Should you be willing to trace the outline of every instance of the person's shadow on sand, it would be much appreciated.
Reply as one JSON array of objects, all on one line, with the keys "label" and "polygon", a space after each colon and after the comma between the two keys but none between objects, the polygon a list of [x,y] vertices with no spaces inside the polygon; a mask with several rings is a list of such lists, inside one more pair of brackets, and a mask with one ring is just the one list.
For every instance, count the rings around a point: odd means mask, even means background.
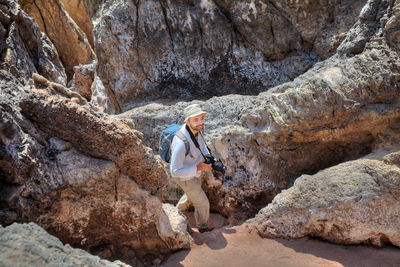
[{"label": "person's shadow on sand", "polygon": [[227,245],[227,241],[223,234],[233,234],[237,231],[235,229],[231,229],[224,227],[222,228],[215,229],[209,232],[202,233],[196,232],[193,233],[192,236],[196,245],[200,245],[205,244],[210,248],[214,250],[224,249]]},{"label": "person's shadow on sand", "polygon": [[[200,246],[204,244],[208,246],[211,250],[219,250],[225,248],[228,244],[226,239],[222,234],[232,234],[236,233],[236,229],[230,229],[226,227],[214,229],[212,231],[203,233],[195,232],[191,234],[194,240],[195,244]],[[182,250],[177,252],[172,255],[163,263],[159,266],[166,267],[182,267],[185,266],[179,262],[184,261],[187,256],[190,252],[190,250]]]},{"label": "person's shadow on sand", "polygon": [[223,235],[224,234],[232,234],[236,232],[236,230],[227,228],[226,223],[226,219],[219,214],[214,213],[210,213],[209,226],[215,228],[209,232],[199,233],[197,228],[194,226],[196,225],[193,212],[185,212],[185,215],[188,220],[190,228],[192,228],[193,233],[192,231],[191,235],[196,245],[200,245],[205,244],[210,248],[214,250],[222,249],[227,246],[227,241]]}]

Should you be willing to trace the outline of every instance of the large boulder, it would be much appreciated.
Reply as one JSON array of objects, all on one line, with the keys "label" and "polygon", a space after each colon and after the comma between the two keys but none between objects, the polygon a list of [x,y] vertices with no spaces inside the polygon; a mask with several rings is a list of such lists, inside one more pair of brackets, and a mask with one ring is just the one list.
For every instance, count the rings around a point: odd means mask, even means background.
[{"label": "large boulder", "polygon": [[20,102],[20,107],[24,116],[31,121],[35,123],[40,130],[51,136],[55,136],[69,142],[78,149],[93,157],[104,159],[112,161],[121,169],[122,173],[130,176],[140,185],[150,191],[148,192],[155,193],[166,181],[166,174],[161,164],[154,156],[151,149],[145,146],[141,139],[141,133],[133,129],[128,121],[114,119],[101,113],[97,113],[92,109],[74,102],[74,99],[68,99],[58,96],[55,91],[41,90],[30,86],[31,94],[26,95]]},{"label": "large boulder", "polygon": [[[163,209],[161,201],[155,194],[167,181],[167,175],[163,167],[149,148],[145,147],[141,138],[141,133],[131,128],[129,121],[120,120],[95,110],[84,98],[59,84],[52,83],[36,75],[30,85],[22,88],[12,76],[2,71],[0,83],[0,200],[2,204],[0,212],[0,221],[2,225],[8,225],[14,222],[35,222],[54,235],[75,247],[79,247],[107,259],[121,259],[133,265],[151,265],[154,259],[158,262],[171,251],[190,246],[191,239],[184,226],[186,221],[176,208]],[[170,223],[168,218],[173,218],[177,223]]]},{"label": "large boulder", "polygon": [[98,74],[105,87],[112,91],[109,95],[118,112],[125,111],[149,99],[175,98],[186,99],[200,98],[233,93],[255,94],[271,87],[291,80],[311,67],[318,60],[334,54],[337,47],[344,38],[347,31],[357,19],[357,14],[366,1],[336,1],[292,2],[284,4],[279,1],[229,1],[152,1],[128,2],[119,0],[105,1],[93,19],[94,45],[99,62]]},{"label": "large boulder", "polygon": [[16,223],[4,228],[0,226],[0,266],[9,267],[13,266],[17,267],[30,266],[34,267],[49,266],[93,266],[116,267],[130,266],[119,261],[111,262],[101,259],[97,256],[94,256],[80,249],[74,249],[68,244],[65,245],[57,238],[48,234],[44,229],[33,223],[25,224],[18,224]]},{"label": "large boulder", "polygon": [[[386,42],[392,33],[385,31],[385,23],[397,14],[391,12],[392,4],[386,1],[370,1],[361,14],[359,20],[349,32],[345,40],[341,45],[339,53],[317,64],[311,69],[291,82],[283,84],[256,96],[229,95],[196,102],[202,104],[207,112],[206,123],[206,138],[213,152],[227,165],[228,169],[218,182],[209,178],[208,194],[215,201],[211,205],[227,216],[237,212],[248,216],[255,213],[267,203],[281,190],[291,186],[296,178],[303,174],[313,174],[320,170],[347,160],[358,158],[371,152],[375,147],[398,142],[400,125],[400,93],[399,89],[400,61],[397,48]],[[120,118],[132,119],[135,128],[143,132],[145,143],[156,150],[161,130],[171,123],[183,123],[183,108],[193,102],[179,102],[177,103],[155,103],[135,108],[119,115]],[[369,30],[360,35],[365,24]]]},{"label": "large boulder", "polygon": [[303,175],[296,180],[294,186],[276,196],[271,204],[261,210],[254,219],[248,221],[248,226],[256,229],[261,236],[268,237],[297,238],[307,236],[320,237],[329,241],[342,244],[356,244],[365,243],[380,246],[390,244],[400,247],[400,222],[399,218],[400,208],[398,201],[400,197],[400,151],[396,150],[388,151],[382,150],[373,153],[362,159],[346,162],[319,172],[314,175]]},{"label": "large boulder", "polygon": [[33,73],[40,73],[48,79],[58,83],[65,84],[67,79],[64,68],[61,62],[52,42],[48,39],[46,35],[42,34],[37,24],[21,9],[16,0],[9,0],[0,2],[0,54],[1,56],[0,69],[4,70],[11,73],[15,77],[22,83],[26,83]]}]

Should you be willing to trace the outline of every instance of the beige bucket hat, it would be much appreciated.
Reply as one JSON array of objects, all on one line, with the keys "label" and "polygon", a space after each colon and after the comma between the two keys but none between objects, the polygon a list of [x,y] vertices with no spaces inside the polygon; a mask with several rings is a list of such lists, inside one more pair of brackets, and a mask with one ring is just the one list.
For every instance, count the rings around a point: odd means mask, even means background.
[{"label": "beige bucket hat", "polygon": [[186,122],[189,118],[197,116],[203,114],[207,114],[201,107],[199,104],[193,104],[188,106],[184,109],[184,112],[185,120]]}]

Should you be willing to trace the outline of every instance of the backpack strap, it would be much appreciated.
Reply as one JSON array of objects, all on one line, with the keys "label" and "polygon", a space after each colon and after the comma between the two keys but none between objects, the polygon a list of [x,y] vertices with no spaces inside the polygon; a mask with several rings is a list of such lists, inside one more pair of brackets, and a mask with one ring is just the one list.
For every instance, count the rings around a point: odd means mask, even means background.
[{"label": "backpack strap", "polygon": [[178,131],[175,134],[176,136],[184,142],[186,151],[185,154],[185,156],[189,155],[190,151],[190,146],[186,137],[182,132]]}]

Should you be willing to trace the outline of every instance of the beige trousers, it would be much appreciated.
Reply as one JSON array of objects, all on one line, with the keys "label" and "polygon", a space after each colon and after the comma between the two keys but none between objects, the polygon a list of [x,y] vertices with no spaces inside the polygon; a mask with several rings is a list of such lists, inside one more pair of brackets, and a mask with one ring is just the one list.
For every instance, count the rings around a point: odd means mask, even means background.
[{"label": "beige trousers", "polygon": [[182,188],[185,193],[180,199],[176,206],[179,210],[184,211],[188,208],[191,203],[192,203],[195,209],[195,217],[196,223],[198,227],[203,226],[207,226],[208,223],[210,206],[209,201],[205,193],[201,187],[201,182],[200,178],[194,178],[186,181],[182,181],[178,178],[174,178],[175,182]]}]

